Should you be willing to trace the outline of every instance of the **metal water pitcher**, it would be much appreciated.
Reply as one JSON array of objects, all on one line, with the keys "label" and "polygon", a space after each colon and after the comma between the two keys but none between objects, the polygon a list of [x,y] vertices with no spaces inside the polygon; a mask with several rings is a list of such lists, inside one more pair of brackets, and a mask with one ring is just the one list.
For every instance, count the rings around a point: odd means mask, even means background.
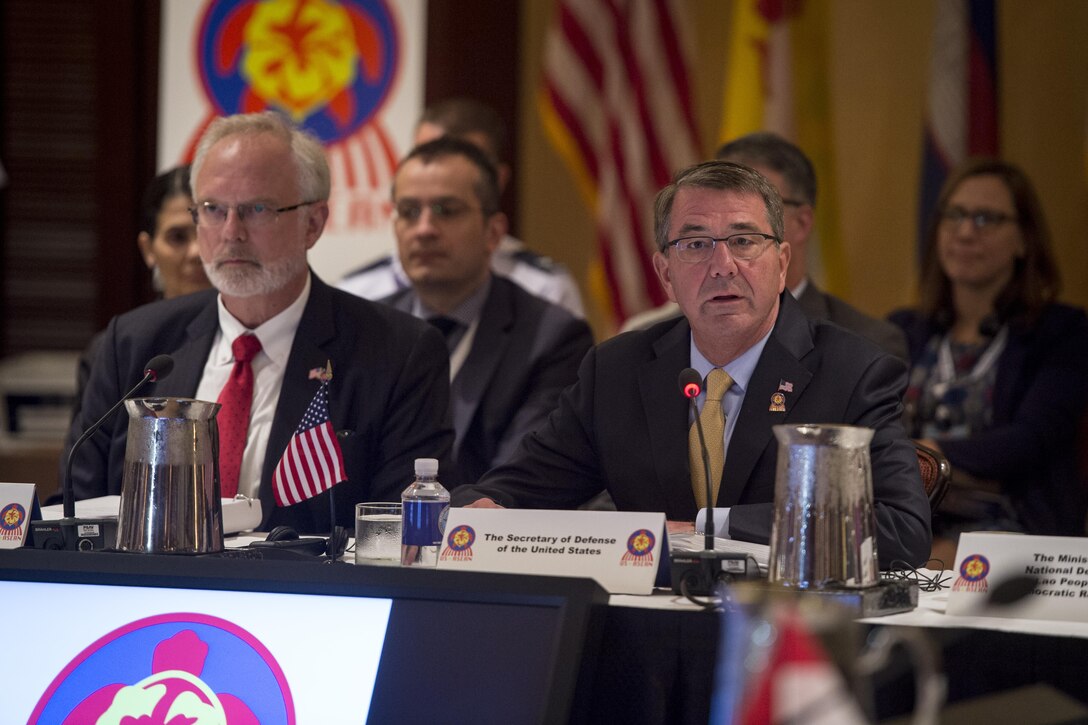
[{"label": "metal water pitcher", "polygon": [[194,554],[223,551],[222,511],[218,473],[218,431],[216,419],[220,404],[190,399],[157,397],[129,399],[125,403],[129,421],[119,516],[117,548],[130,552]]},{"label": "metal water pitcher", "polygon": [[873,501],[870,443],[875,431],[868,428],[838,425],[779,425],[772,427],[778,443],[773,527],[771,535],[769,581],[801,589],[831,587],[862,588],[878,583],[877,533]]}]

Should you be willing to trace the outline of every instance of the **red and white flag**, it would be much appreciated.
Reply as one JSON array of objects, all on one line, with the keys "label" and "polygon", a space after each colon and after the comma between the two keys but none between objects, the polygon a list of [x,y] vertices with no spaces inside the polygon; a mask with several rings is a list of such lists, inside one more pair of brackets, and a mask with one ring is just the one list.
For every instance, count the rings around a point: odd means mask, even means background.
[{"label": "red and white flag", "polygon": [[555,19],[547,35],[540,107],[545,130],[573,173],[596,222],[598,257],[590,276],[591,297],[618,323],[634,313],[663,302],[665,297],[652,267],[652,204],[657,192],[670,181],[674,173],[700,159],[687,56],[692,49],[681,0],[649,0],[631,3],[620,0],[558,0]]},{"label": "red and white flag", "polygon": [[300,503],[317,495],[346,479],[343,458],[328,412],[328,380],[323,380],[274,472],[273,483],[274,494],[277,505],[282,507]]}]

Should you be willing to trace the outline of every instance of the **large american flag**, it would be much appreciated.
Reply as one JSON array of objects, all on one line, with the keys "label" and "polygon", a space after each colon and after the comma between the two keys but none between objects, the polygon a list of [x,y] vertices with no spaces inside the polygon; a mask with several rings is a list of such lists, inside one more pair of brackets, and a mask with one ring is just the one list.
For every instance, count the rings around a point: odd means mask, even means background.
[{"label": "large american flag", "polygon": [[591,276],[590,289],[599,306],[618,323],[632,314],[664,301],[664,295],[652,267],[652,202],[658,190],[669,182],[674,173],[700,159],[692,90],[686,55],[693,49],[684,18],[684,3],[678,0],[558,0],[555,19],[547,35],[540,109],[546,132],[571,169],[595,218],[599,258]]},{"label": "large american flag", "polygon": [[329,417],[328,406],[328,381],[323,381],[308,408],[295,433],[292,437],[274,473],[273,484],[275,499],[278,506],[286,506],[300,503],[319,494],[346,479],[342,453]]},{"label": "large american flag", "polygon": [[950,170],[971,156],[995,156],[999,153],[996,13],[994,0],[938,0],[935,14],[925,119],[919,213],[919,255],[924,254],[925,231],[936,204],[940,189]]}]

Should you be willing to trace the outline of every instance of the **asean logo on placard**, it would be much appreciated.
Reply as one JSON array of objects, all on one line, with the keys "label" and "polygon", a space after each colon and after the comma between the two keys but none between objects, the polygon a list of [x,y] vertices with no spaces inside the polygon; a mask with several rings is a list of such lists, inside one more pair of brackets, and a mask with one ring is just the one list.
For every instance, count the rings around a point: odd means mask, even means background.
[{"label": "asean logo on placard", "polygon": [[[196,48],[199,77],[215,116],[274,109],[285,114],[297,125],[316,135],[327,147],[334,178],[334,188],[349,195],[348,223],[384,221],[389,215],[388,199],[359,206],[360,194],[378,193],[385,198],[398,155],[379,117],[393,86],[399,65],[400,45],[396,20],[385,0],[212,0],[201,19]],[[190,143],[188,157],[204,128],[200,127]]]},{"label": "asean logo on placard", "polygon": [[473,558],[472,546],[476,539],[476,533],[471,526],[463,524],[452,529],[447,536],[447,544],[440,557],[441,560],[456,560],[467,561]]},{"label": "asean logo on placard", "polygon": [[652,553],[656,540],[654,533],[646,529],[639,529],[632,533],[627,540],[626,551],[621,558],[621,566],[652,566],[654,562]]},{"label": "asean logo on placard", "polygon": [[965,591],[984,592],[988,590],[987,576],[990,570],[990,563],[985,556],[978,554],[973,554],[966,557],[962,562],[959,568],[958,576],[952,587],[952,591]]},{"label": "asean logo on placard", "polygon": [[25,523],[27,519],[26,510],[22,505],[12,502],[5,506],[0,512],[0,539],[7,540],[21,540]]},{"label": "asean logo on placard", "polygon": [[29,722],[165,722],[272,723],[288,725],[296,722],[293,700],[284,673],[269,651],[252,634],[225,620],[201,614],[177,613],[154,616],[136,621],[108,633],[79,653],[49,685],[32,713]]}]

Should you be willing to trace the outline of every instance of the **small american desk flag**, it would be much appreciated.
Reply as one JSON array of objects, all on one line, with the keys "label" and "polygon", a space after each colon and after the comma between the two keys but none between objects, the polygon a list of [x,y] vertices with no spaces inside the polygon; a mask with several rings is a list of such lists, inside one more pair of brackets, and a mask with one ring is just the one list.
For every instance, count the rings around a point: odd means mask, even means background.
[{"label": "small american desk flag", "polygon": [[300,503],[317,495],[346,479],[342,453],[329,417],[328,406],[328,380],[324,378],[274,472],[273,486],[276,503],[281,507]]}]

